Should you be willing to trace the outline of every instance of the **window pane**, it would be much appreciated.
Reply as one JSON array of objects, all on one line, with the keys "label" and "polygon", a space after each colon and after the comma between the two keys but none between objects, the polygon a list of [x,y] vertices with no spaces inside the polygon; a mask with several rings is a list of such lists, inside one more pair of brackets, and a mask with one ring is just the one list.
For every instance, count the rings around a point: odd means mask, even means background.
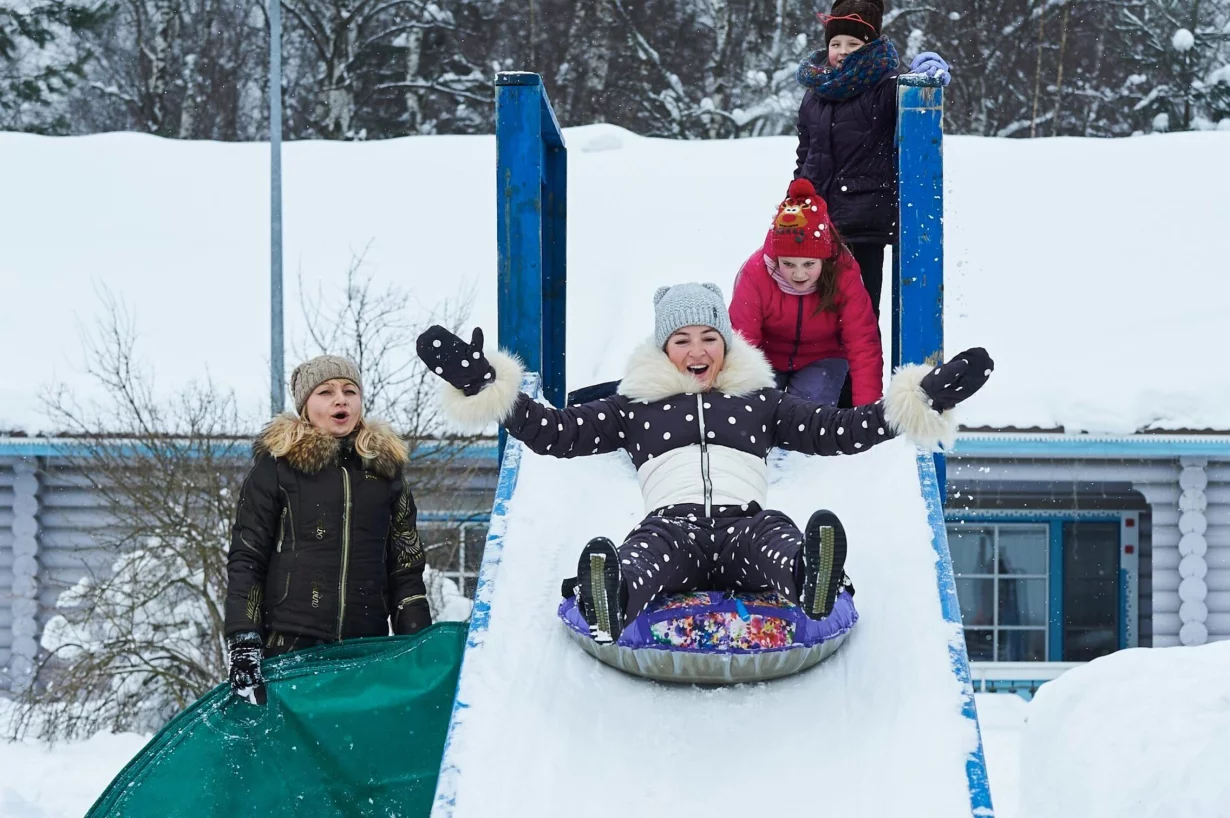
[{"label": "window pane", "polygon": [[1120,527],[1118,523],[1101,523],[1077,522],[1064,525],[1064,614],[1065,636],[1063,655],[1064,661],[1086,661],[1111,652],[1118,648],[1119,600],[1119,570]]},{"label": "window pane", "polygon": [[1113,580],[1118,572],[1120,528],[1118,523],[1077,523],[1064,524],[1065,579],[1084,580],[1088,579]]},{"label": "window pane", "polygon": [[989,579],[957,579],[956,582],[963,623],[967,626],[985,625],[990,626],[994,624],[994,580]]},{"label": "window pane", "polygon": [[1116,629],[1108,628],[1091,628],[1065,627],[1064,661],[1089,661],[1115,651],[1118,646],[1118,633]]},{"label": "window pane", "polygon": [[999,530],[999,572],[1005,574],[1023,574],[1046,575],[1048,571],[1049,533],[1047,528],[1042,526],[1001,526]]},{"label": "window pane", "polygon": [[993,630],[982,630],[966,629],[964,633],[970,661],[993,661]]},{"label": "window pane", "polygon": [[1044,661],[1046,657],[1046,632],[1042,630],[1000,630],[998,633],[999,643],[998,661]]},{"label": "window pane", "polygon": [[1045,627],[1047,623],[1047,579],[1000,579],[999,584],[998,625],[1036,626]]},{"label": "window pane", "polygon": [[993,574],[993,547],[994,543],[992,529],[955,525],[948,528],[949,546],[953,561],[954,571],[957,575],[970,574]]}]

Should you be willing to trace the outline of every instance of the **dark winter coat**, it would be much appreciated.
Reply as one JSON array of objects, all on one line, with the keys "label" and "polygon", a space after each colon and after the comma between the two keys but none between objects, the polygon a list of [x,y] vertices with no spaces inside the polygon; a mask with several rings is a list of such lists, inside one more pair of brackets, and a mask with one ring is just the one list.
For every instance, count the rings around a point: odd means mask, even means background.
[{"label": "dark winter coat", "polygon": [[805,93],[798,116],[798,143],[795,178],[807,177],[828,204],[831,221],[847,241],[886,244],[895,242],[897,233],[897,198],[895,132],[897,111],[896,89],[898,72],[894,71],[868,91],[843,101],[825,100],[809,90]]},{"label": "dark winter coat", "polygon": [[423,576],[425,556],[416,528],[416,505],[402,474],[407,457],[404,444],[387,425],[370,421],[372,458],[361,457],[355,450],[354,436],[340,440],[291,415],[282,415],[270,424],[255,445],[255,464],[244,483],[238,503],[228,560],[228,588],[225,606],[226,634],[244,631],[301,635],[326,640],[388,635],[391,613],[398,633],[411,633],[431,623]]},{"label": "dark winter coat", "polygon": [[848,361],[854,404],[871,404],[882,396],[883,356],[876,318],[857,263],[848,252],[843,251],[837,261],[836,312],[820,311],[820,294],[799,295],[785,293],[769,271],[765,258],[774,254],[771,231],[765,243],[745,262],[736,279],[729,311],[733,328],[754,346],[762,350],[776,371],[796,372],[823,358],[844,358]]},{"label": "dark winter coat", "polygon": [[736,334],[713,389],[703,393],[693,376],[679,371],[651,340],[635,352],[616,395],[565,409],[547,407],[518,392],[520,368],[500,352],[489,354],[497,373],[493,386],[470,398],[449,387],[445,393],[445,410],[466,425],[500,418],[510,434],[538,453],[565,458],[625,450],[637,469],[646,511],[689,502],[708,507],[767,502],[767,455],[773,447],[819,455],[856,454],[895,436],[882,403],[848,409],[823,406],[773,388],[773,371],[762,353]]}]

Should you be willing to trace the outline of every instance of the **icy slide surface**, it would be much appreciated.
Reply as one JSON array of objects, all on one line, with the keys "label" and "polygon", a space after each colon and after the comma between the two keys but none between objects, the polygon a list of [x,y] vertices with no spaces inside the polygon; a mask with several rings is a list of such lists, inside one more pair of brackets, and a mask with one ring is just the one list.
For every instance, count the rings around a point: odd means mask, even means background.
[{"label": "icy slide surface", "polygon": [[800,808],[819,815],[944,817],[971,815],[965,761],[977,742],[975,724],[961,715],[962,689],[951,671],[948,647],[955,628],[943,621],[935,578],[935,555],[913,447],[894,440],[857,456],[826,458],[774,453],[769,502],[802,524],[814,509],[828,506],[844,520],[851,546],[847,569],[856,586],[860,621],[845,644],[832,659],[798,676],[759,685],[712,689],[665,685],[632,677],[594,661],[570,643],[556,615],[562,577],[575,575],[577,554],[590,537],[602,534],[619,542],[643,514],[634,468],[622,453],[564,461],[522,452],[518,482],[507,510],[503,552],[492,592],[488,629],[464,660],[453,732],[446,753],[433,818],[671,816],[708,808],[728,814],[775,814],[773,808]]}]

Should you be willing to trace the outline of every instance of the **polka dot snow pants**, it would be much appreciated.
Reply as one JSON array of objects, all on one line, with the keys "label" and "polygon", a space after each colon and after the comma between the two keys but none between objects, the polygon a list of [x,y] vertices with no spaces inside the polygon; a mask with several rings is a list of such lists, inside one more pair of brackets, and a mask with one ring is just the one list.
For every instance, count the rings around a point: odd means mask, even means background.
[{"label": "polka dot snow pants", "polygon": [[705,518],[702,505],[678,505],[656,510],[631,532],[618,550],[628,596],[625,620],[631,620],[641,613],[656,599],[666,594],[702,590],[776,591],[797,604],[799,595],[803,533],[782,511],[762,510],[754,503],[745,506],[712,506],[713,517]]}]

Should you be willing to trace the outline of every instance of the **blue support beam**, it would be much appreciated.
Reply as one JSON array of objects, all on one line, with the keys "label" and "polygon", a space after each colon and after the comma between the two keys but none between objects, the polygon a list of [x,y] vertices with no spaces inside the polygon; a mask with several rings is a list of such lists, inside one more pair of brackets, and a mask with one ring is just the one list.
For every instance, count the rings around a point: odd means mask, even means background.
[{"label": "blue support beam", "polygon": [[567,156],[562,134],[539,75],[522,72],[499,73],[496,82],[498,279],[498,344],[520,356],[529,371],[541,372],[545,397],[559,407],[565,400]]},{"label": "blue support beam", "polygon": [[[894,251],[893,276],[892,361],[894,369],[904,364],[938,364],[944,361],[943,342],[943,89],[939,80],[922,75],[902,75],[898,82],[898,114],[897,129],[899,200],[899,242]],[[946,503],[946,464],[942,454],[936,454],[935,462],[942,498]]]}]

